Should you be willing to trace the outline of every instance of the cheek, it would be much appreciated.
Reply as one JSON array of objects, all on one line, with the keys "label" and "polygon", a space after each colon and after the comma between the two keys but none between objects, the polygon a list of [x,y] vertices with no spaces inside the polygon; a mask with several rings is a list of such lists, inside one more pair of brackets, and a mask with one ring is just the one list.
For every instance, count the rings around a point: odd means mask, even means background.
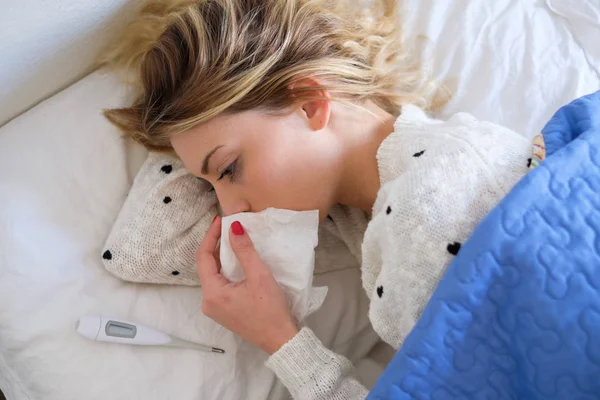
[{"label": "cheek", "polygon": [[270,207],[285,208],[285,204],[279,204],[281,200],[287,201],[281,198],[286,192],[286,173],[278,167],[279,163],[270,156],[266,155],[262,157],[258,156],[248,157],[243,162],[242,180],[238,184],[244,198],[250,205],[252,211],[257,212]]},{"label": "cheek", "polygon": [[287,132],[278,132],[277,136],[268,134],[261,136],[261,146],[254,146],[251,151],[246,153],[247,158],[244,162],[244,189],[252,208],[257,211],[270,207],[303,210],[315,209],[326,210],[330,205],[333,192],[332,177],[329,172],[327,155],[306,137],[299,137],[293,133]]},{"label": "cheek", "polygon": [[291,159],[281,154],[277,155],[273,154],[265,154],[258,157],[250,163],[248,163],[248,169],[246,170],[247,184],[248,188],[257,194],[272,195],[278,192],[289,190],[290,183],[295,179],[294,174],[294,170]]},{"label": "cheek", "polygon": [[244,183],[247,185],[248,195],[252,208],[257,211],[270,207],[300,210],[327,209],[329,201],[329,192],[326,177],[321,175],[304,160],[294,156],[290,157],[280,154],[276,156],[268,156],[256,163],[256,167],[248,170],[248,180]]}]

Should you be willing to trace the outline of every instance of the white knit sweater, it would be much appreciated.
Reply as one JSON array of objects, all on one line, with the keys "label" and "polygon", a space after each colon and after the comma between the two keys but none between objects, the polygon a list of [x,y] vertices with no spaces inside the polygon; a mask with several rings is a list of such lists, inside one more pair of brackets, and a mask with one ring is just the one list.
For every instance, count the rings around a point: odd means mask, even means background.
[{"label": "white knit sweater", "polygon": [[[417,321],[445,270],[480,221],[528,170],[528,160],[532,155],[532,145],[527,139],[509,130],[493,124],[479,121],[467,114],[457,114],[446,122],[430,119],[418,107],[406,106],[395,125],[395,131],[380,146],[377,156],[381,186],[362,244],[362,269],[363,285],[371,300],[369,317],[376,331],[387,343],[398,349]],[[326,349],[309,328],[303,328],[295,337],[269,358],[267,364],[277,375],[296,399],[364,399],[368,392],[352,375],[353,367],[347,359]],[[357,238],[346,237],[349,247],[356,248]]]}]

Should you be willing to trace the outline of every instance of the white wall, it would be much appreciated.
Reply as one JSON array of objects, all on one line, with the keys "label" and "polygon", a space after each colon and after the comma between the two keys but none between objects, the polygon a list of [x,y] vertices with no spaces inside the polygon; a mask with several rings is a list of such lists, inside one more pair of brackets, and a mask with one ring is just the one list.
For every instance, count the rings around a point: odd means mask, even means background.
[{"label": "white wall", "polygon": [[127,24],[141,4],[141,0],[0,0],[0,126],[37,103],[91,72],[92,65],[100,49]]}]

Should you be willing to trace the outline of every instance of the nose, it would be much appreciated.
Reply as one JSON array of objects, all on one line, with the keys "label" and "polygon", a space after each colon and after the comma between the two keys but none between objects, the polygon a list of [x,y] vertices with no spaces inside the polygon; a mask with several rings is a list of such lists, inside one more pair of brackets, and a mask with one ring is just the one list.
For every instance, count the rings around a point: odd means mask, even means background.
[{"label": "nose", "polygon": [[251,209],[249,202],[242,197],[234,191],[223,188],[219,189],[215,187],[215,190],[217,197],[223,216],[227,216],[239,213],[245,212],[249,212]]}]

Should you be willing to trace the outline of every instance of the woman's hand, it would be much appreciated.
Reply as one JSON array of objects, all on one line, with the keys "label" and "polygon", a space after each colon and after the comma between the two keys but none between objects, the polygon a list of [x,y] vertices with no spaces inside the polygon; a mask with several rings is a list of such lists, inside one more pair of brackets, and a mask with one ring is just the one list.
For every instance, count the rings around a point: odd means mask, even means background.
[{"label": "woman's hand", "polygon": [[290,313],[286,296],[268,268],[259,257],[248,234],[239,222],[234,222],[229,232],[231,246],[242,266],[247,277],[243,282],[231,283],[220,274],[219,248],[217,246],[221,231],[221,217],[216,217],[196,254],[198,273],[203,289],[202,312],[226,328],[270,354],[275,352],[298,333],[298,329]]}]

